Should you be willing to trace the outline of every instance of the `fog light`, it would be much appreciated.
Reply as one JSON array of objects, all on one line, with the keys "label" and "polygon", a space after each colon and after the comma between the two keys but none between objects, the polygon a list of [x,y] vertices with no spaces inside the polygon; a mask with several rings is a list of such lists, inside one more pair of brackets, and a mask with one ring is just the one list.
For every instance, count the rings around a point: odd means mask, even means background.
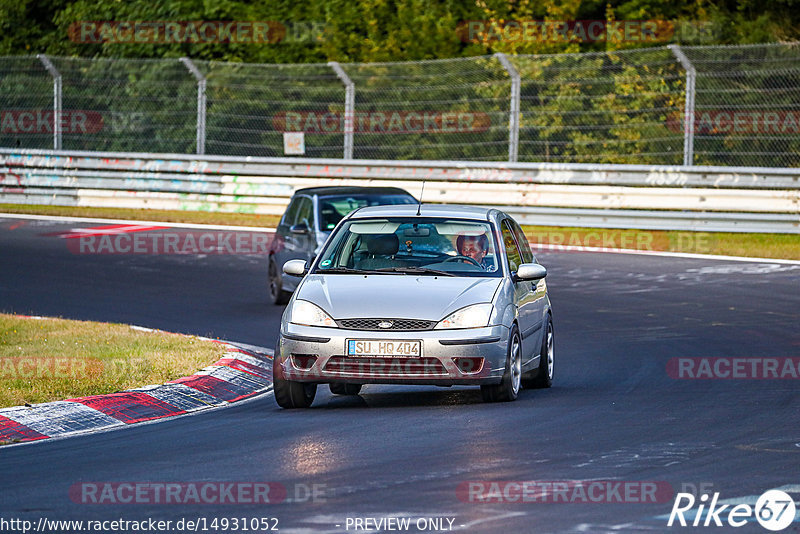
[{"label": "fog light", "polygon": [[313,366],[316,361],[318,357],[317,355],[304,355],[292,354],[292,362],[294,367],[300,370],[307,371]]},{"label": "fog light", "polygon": [[472,374],[479,373],[483,369],[484,361],[484,357],[454,357],[452,360],[462,374]]}]

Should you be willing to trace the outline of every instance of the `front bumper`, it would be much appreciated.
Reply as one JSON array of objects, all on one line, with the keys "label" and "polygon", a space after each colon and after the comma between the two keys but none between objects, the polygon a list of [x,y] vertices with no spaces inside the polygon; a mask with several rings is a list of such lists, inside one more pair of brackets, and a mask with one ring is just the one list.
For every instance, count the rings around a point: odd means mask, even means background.
[{"label": "front bumper", "polygon": [[[473,329],[410,331],[370,331],[306,326],[284,323],[275,354],[275,374],[292,381],[327,383],[332,382],[355,383],[458,385],[498,384],[505,370],[509,329],[501,325]],[[401,358],[355,357],[346,355],[346,343],[347,339],[421,341],[421,353],[419,357]]]}]

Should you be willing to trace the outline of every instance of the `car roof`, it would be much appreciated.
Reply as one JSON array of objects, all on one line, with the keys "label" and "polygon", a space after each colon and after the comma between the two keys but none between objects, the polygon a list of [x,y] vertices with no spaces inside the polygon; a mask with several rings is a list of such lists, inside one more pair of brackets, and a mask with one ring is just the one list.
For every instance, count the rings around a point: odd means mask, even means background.
[{"label": "car roof", "polygon": [[364,195],[364,194],[387,195],[400,195],[414,197],[403,189],[395,187],[373,187],[351,186],[320,186],[318,187],[309,187],[296,190],[294,194],[315,195],[322,197],[355,194]]},{"label": "car roof", "polygon": [[[446,217],[490,220],[494,213],[500,213],[496,208],[463,205],[425,204],[423,203],[420,209],[420,216],[425,217]],[[355,211],[351,215],[352,218],[361,218],[383,216],[416,216],[419,205],[415,204],[407,204],[405,205],[388,205],[365,207]]]}]

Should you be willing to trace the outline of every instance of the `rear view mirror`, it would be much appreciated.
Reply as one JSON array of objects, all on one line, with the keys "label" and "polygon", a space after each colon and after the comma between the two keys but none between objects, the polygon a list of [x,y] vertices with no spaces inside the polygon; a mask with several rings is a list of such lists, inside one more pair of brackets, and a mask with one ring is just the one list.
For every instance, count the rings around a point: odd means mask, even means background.
[{"label": "rear view mirror", "polygon": [[516,278],[520,280],[538,281],[546,277],[547,271],[545,267],[539,264],[533,263],[524,263],[519,266],[516,272]]},{"label": "rear view mirror", "polygon": [[404,237],[426,237],[430,236],[430,228],[425,227],[423,228],[406,228],[404,231]]},{"label": "rear view mirror", "polygon": [[301,277],[305,275],[307,271],[307,264],[305,260],[296,259],[285,262],[283,266],[283,272],[288,275],[297,276]]}]

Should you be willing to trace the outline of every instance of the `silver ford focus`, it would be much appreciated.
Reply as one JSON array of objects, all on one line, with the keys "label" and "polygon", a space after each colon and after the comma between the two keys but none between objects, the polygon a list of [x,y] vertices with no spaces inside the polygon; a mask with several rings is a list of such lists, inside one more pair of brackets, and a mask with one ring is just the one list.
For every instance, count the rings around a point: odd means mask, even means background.
[{"label": "silver ford focus", "polygon": [[277,403],[284,408],[310,407],[318,385],[327,383],[334,394],[357,395],[363,384],[479,385],[485,401],[514,401],[521,387],[550,387],[553,380],[554,351],[552,313],[545,280],[546,269],[537,263],[521,228],[510,216],[497,209],[446,205],[402,205],[363,208],[350,214],[339,223],[310,267],[304,260],[290,260],[282,267],[285,274],[302,278],[283,315],[273,366],[274,392]]}]

